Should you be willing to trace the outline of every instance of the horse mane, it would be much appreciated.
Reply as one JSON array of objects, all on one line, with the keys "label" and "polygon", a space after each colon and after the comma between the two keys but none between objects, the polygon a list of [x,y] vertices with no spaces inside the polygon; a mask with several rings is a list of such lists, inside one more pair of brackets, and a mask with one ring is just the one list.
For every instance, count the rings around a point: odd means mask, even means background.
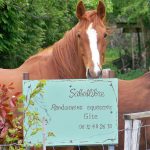
[{"label": "horse mane", "polygon": [[[80,69],[83,65],[82,59],[81,61],[80,59],[80,55],[78,52],[78,42],[76,38],[76,37],[78,30],[79,27],[86,28],[89,24],[89,22],[93,22],[94,25],[99,24],[104,27],[103,21],[98,17],[96,11],[92,10],[94,11],[87,11],[84,15],[80,21],[76,26],[66,33],[64,37],[53,45],[53,57],[56,68],[60,78],[85,78],[85,74],[83,77],[83,69],[85,72],[85,68]],[[60,65],[61,63],[61,67]],[[81,71],[82,69],[82,73]]]},{"label": "horse mane", "polygon": [[56,42],[53,46],[53,58],[55,66],[56,69],[57,67],[57,72],[59,73],[59,77],[62,78],[79,78],[79,75],[77,73],[79,70],[81,62],[79,59],[78,48],[77,44],[78,45],[76,38],[77,29],[78,27],[76,26],[73,28],[65,34],[65,35],[60,41]]},{"label": "horse mane", "polygon": [[23,64],[23,65],[26,64],[30,64],[32,62],[36,62],[36,61],[41,59],[41,57],[42,59],[44,55],[45,58],[51,57],[50,56],[52,50],[52,46],[50,46],[44,49],[40,49],[38,53],[34,55],[29,57]]},{"label": "horse mane", "polygon": [[53,45],[52,46],[45,49],[44,49],[35,55],[31,56],[30,58],[25,61],[23,65],[27,65],[32,63],[36,63],[38,59],[39,60],[49,58],[51,57],[51,52],[52,54],[52,58],[56,69],[58,74],[59,74],[59,78],[63,79],[64,78],[81,78],[81,75],[79,71],[78,73],[81,63],[79,60],[79,57],[77,51],[77,40],[75,43],[78,25],[77,25],[65,34],[64,37],[57,42]]}]

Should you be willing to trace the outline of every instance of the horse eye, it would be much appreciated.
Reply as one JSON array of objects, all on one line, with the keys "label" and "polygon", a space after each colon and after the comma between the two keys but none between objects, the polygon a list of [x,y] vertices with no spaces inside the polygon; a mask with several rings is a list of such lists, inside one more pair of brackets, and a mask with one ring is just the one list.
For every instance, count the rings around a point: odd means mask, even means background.
[{"label": "horse eye", "polygon": [[78,31],[77,36],[79,39],[80,37],[80,33]]},{"label": "horse eye", "polygon": [[107,37],[107,33],[105,33],[104,36],[105,39]]}]

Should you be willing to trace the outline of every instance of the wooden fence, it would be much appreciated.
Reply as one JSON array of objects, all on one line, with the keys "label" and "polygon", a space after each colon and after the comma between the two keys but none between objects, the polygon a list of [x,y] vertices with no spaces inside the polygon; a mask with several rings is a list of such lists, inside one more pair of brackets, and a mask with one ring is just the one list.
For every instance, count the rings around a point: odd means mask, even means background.
[{"label": "wooden fence", "polygon": [[124,115],[125,123],[125,127],[124,142],[124,150],[139,150],[140,136],[140,131],[142,124],[140,119],[148,118],[149,117],[150,119],[150,111],[145,111],[147,112],[142,112],[127,114]]}]

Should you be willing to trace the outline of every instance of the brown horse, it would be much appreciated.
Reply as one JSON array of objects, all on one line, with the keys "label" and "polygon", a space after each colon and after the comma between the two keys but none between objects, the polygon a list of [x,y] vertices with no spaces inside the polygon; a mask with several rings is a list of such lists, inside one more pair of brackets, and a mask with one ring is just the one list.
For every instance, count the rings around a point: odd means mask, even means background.
[{"label": "brown horse", "polygon": [[[123,129],[124,127],[123,114],[126,113],[132,113],[136,112],[149,111],[150,109],[150,102],[149,104],[150,96],[150,71],[143,76],[134,80],[128,81],[120,80],[119,83],[119,129]],[[142,131],[141,139],[141,143],[140,150],[144,150],[145,148],[146,141],[145,137],[145,133]],[[150,127],[146,129],[147,131],[147,143],[149,147],[147,148],[150,148]],[[121,148],[123,146],[123,142],[121,139],[123,139],[123,132],[121,132],[119,134],[120,136],[120,141],[119,142]],[[143,119],[143,126],[144,124],[144,123],[149,124],[150,124],[150,119],[146,119],[146,123]],[[142,130],[144,130],[143,128]]]},{"label": "brown horse", "polygon": [[90,11],[86,11],[84,5],[82,1],[80,1],[77,6],[76,14],[79,20],[79,23],[69,31],[67,32],[63,38],[50,47],[47,48],[38,54],[31,57],[22,65],[16,69],[0,69],[0,83],[7,84],[14,81],[16,91],[21,91],[22,87],[22,74],[27,71],[30,75],[30,79],[51,79],[84,78],[97,78],[101,76],[102,69],[102,65],[104,61],[104,56],[106,45],[106,41],[105,37],[107,36],[105,27],[104,22],[105,12],[105,8],[104,4],[100,1],[98,5],[97,10]]},{"label": "brown horse", "polygon": [[0,83],[4,84],[8,84],[14,81],[15,92],[22,91],[22,77],[24,72],[28,72],[30,76],[30,79],[60,79],[83,78],[99,78],[102,73],[102,67],[104,60],[106,44],[106,29],[104,24],[105,12],[105,6],[100,0],[96,10],[86,11],[85,7],[82,1],[77,4],[76,14],[79,20],[79,23],[69,31],[67,32],[63,38],[50,47],[47,48],[38,54],[31,57],[22,65],[16,69],[0,69]]}]

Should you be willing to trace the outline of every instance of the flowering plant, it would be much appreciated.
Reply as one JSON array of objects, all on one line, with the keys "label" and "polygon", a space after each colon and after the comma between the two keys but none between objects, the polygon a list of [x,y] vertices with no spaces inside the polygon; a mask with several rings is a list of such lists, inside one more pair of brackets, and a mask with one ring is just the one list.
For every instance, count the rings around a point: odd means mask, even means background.
[{"label": "flowering plant", "polygon": [[13,114],[16,110],[16,107],[18,98],[17,97],[22,93],[18,92],[14,93],[13,89],[14,91],[13,83],[11,83],[7,85],[3,84],[0,84],[0,143],[4,143],[2,142],[5,140],[8,133],[9,128],[13,127],[13,122],[12,124],[13,118]]}]

